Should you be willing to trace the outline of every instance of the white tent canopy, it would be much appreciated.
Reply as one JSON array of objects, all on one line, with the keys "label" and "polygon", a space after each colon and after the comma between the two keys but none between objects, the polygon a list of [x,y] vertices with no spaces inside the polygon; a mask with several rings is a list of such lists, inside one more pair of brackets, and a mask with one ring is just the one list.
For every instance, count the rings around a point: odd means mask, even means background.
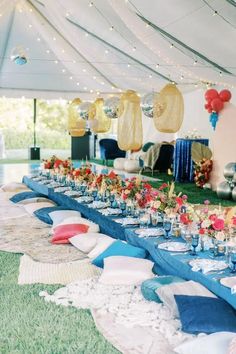
[{"label": "white tent canopy", "polygon": [[[120,92],[127,89],[134,89],[141,94],[159,89],[169,82],[175,82],[184,93],[209,84],[232,89],[236,84],[236,53],[235,49],[236,37],[236,4],[234,0],[125,0],[2,0],[0,6],[0,90],[2,95],[15,96],[57,98],[92,97]],[[18,65],[11,60],[12,51],[20,46],[25,52],[29,62],[24,65]]]}]

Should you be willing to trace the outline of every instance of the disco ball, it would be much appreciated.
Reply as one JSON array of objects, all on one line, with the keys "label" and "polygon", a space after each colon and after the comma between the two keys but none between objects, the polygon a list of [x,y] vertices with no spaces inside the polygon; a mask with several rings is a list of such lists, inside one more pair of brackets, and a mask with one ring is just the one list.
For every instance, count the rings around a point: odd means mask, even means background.
[{"label": "disco ball", "polygon": [[78,110],[77,108],[80,117],[85,120],[88,120],[89,118],[89,111],[91,104],[91,102],[82,102],[82,103],[78,105]]},{"label": "disco ball", "polygon": [[231,162],[227,164],[224,169],[224,176],[228,181],[232,181],[233,177],[234,179],[234,175],[236,172],[236,163],[232,162]]},{"label": "disco ball", "polygon": [[217,196],[222,199],[231,199],[232,193],[231,187],[230,186],[228,182],[226,181],[222,182],[217,186]]},{"label": "disco ball", "polygon": [[24,65],[26,64],[28,60],[24,49],[23,48],[18,46],[19,47],[13,48],[13,49],[11,53],[11,59],[15,64],[20,65]]},{"label": "disco ball", "polygon": [[154,98],[155,93],[154,92],[150,92],[152,93],[149,93],[144,96],[143,97],[141,101],[141,105],[142,111],[146,117],[153,118],[153,114]]},{"label": "disco ball", "polygon": [[120,100],[119,97],[110,97],[104,101],[103,110],[107,117],[111,118],[109,119],[114,119],[118,118],[118,109]]}]

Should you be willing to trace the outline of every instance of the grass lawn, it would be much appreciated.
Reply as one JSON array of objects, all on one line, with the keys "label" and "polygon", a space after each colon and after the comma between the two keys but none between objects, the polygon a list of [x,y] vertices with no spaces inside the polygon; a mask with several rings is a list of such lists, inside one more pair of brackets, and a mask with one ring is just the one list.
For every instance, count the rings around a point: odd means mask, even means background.
[{"label": "grass lawn", "polygon": [[19,286],[17,283],[20,255],[4,252],[0,252],[0,312],[1,316],[0,347],[0,353],[7,354],[72,354],[76,353],[81,354],[118,354],[119,352],[109,343],[105,339],[97,330],[89,310],[80,310],[70,307],[58,306],[52,303],[45,302],[43,298],[38,295],[41,290],[46,290],[51,293],[61,286],[53,286],[39,284],[35,285],[24,285]]}]

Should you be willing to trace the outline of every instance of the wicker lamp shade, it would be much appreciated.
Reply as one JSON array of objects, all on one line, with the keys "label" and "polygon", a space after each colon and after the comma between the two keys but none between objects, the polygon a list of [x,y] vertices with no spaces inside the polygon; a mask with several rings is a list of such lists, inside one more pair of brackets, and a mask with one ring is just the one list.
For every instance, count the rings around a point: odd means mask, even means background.
[{"label": "wicker lamp shade", "polygon": [[95,133],[104,133],[109,131],[111,126],[111,119],[106,116],[103,109],[104,102],[103,98],[99,98],[90,106],[89,115],[89,125],[91,130]]},{"label": "wicker lamp shade", "polygon": [[70,135],[75,137],[77,136],[81,136],[85,135],[86,129],[86,121],[82,119],[81,118],[78,112],[78,108],[79,106],[82,102],[79,98],[75,98],[71,103],[68,110],[68,130],[70,134]]}]

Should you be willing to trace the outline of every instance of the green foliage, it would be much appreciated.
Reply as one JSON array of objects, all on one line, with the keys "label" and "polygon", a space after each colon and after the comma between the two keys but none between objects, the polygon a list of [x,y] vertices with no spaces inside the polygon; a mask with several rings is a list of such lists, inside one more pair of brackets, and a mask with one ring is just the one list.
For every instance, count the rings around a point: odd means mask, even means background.
[{"label": "green foliage", "polygon": [[[27,99],[22,100],[20,99],[12,99],[0,98],[0,128],[4,135],[6,149],[20,149],[33,145],[33,100]],[[64,102],[37,100],[37,120],[36,129],[37,145],[43,148],[60,149],[68,149],[70,146],[70,137],[66,129],[67,127],[67,113],[68,103]]]}]

